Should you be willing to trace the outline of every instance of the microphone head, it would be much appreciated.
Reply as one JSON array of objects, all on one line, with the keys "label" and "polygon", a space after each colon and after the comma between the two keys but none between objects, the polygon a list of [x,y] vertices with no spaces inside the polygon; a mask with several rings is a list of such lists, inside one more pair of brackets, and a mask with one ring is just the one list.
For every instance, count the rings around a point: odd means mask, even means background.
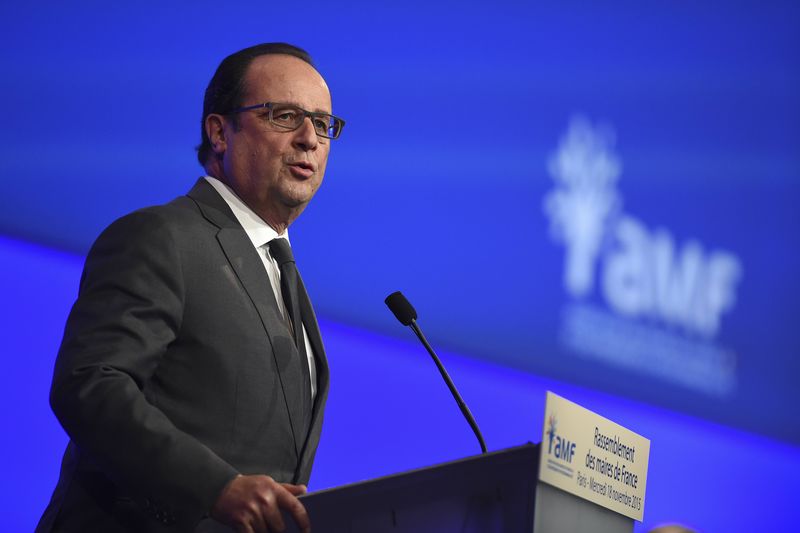
[{"label": "microphone head", "polygon": [[400,322],[405,326],[409,326],[417,318],[417,314],[414,308],[401,292],[397,291],[389,295],[385,300],[386,304]]}]

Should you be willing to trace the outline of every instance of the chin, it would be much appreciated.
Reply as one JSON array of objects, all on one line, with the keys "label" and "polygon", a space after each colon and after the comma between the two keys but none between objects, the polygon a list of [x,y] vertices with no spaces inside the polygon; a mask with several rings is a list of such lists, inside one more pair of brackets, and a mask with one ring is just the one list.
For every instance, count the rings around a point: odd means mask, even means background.
[{"label": "chin", "polygon": [[307,205],[312,199],[316,193],[317,187],[313,187],[310,191],[306,188],[299,190],[296,189],[288,192],[288,194],[284,195],[284,204],[293,207],[299,207]]},{"label": "chin", "polygon": [[284,206],[293,209],[299,209],[301,210],[305,208],[311,200],[313,195],[309,196],[284,196],[281,202]]}]

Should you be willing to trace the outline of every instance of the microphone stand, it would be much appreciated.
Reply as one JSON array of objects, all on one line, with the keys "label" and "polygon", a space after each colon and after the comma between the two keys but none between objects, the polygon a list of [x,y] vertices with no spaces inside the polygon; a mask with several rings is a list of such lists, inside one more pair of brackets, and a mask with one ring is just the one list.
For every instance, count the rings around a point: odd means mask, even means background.
[{"label": "microphone stand", "polygon": [[430,354],[458,405],[463,415],[467,420],[475,435],[478,440],[483,454],[488,452],[483,437],[473,416],[463,399],[457,390],[452,380],[438,357],[418,326],[415,319],[412,318],[409,325]]}]

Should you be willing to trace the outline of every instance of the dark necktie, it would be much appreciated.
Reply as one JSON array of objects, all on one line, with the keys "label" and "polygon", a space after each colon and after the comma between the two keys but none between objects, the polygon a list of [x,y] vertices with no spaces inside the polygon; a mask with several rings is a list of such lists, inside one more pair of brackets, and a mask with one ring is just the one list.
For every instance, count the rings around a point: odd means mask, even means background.
[{"label": "dark necktie", "polygon": [[283,238],[276,238],[269,242],[270,252],[279,265],[281,277],[280,283],[282,295],[294,332],[294,341],[301,359],[300,364],[303,374],[304,397],[310,410],[310,375],[308,365],[308,360],[303,332],[303,313],[300,301],[300,291],[304,290],[301,285],[299,274],[288,241]]}]

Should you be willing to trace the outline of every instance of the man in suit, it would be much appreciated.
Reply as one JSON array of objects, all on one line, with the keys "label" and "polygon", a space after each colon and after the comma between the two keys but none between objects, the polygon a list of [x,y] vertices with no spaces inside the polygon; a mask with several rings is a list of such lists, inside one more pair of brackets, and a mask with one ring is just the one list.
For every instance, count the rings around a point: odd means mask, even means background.
[{"label": "man in suit", "polygon": [[70,438],[58,484],[36,531],[189,531],[210,525],[214,519],[242,531],[281,531],[284,511],[305,531],[310,520],[297,496],[305,492],[320,434],[328,383],[327,363],[317,323],[289,251],[287,228],[304,210],[322,183],[332,139],[338,137],[344,122],[331,115],[330,91],[306,52],[290,45],[269,42],[237,52],[222,61],[206,91],[198,157],[207,174],[187,194],[165,205],[140,210],[114,222],[96,241],[87,258],[77,300],[69,316],[55,369],[51,395],[52,408]]}]

